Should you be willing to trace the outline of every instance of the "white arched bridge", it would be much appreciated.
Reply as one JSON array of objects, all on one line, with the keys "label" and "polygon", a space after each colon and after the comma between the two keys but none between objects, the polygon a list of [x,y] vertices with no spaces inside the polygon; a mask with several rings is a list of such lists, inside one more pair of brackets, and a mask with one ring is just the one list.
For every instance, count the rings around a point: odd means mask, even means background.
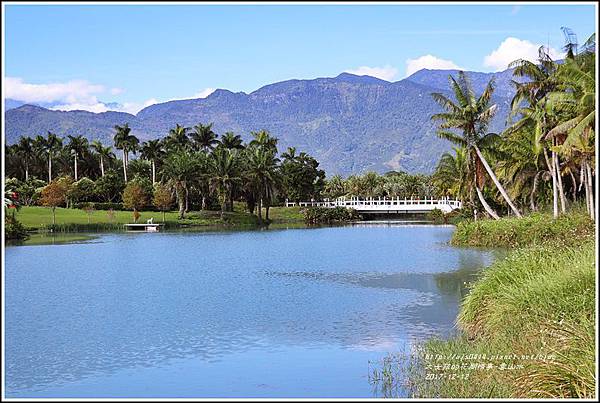
[{"label": "white arched bridge", "polygon": [[342,207],[354,209],[360,213],[388,213],[392,214],[413,213],[426,213],[435,209],[438,209],[446,213],[462,208],[462,203],[456,200],[452,200],[448,198],[436,199],[376,198],[364,198],[354,197],[348,198],[342,197],[334,200],[299,202],[292,202],[286,201],[286,207],[296,206],[307,207],[324,207],[329,208]]}]

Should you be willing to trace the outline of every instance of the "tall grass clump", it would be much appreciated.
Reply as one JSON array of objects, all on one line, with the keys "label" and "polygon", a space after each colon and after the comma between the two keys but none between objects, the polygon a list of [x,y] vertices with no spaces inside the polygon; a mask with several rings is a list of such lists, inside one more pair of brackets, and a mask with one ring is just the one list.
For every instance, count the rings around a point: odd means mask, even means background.
[{"label": "tall grass clump", "polygon": [[574,245],[594,235],[594,226],[592,220],[584,213],[574,213],[560,216],[553,220],[551,215],[546,213],[535,213],[522,218],[504,218],[500,220],[491,220],[465,221],[458,223],[450,244],[457,246],[502,247],[514,248],[543,243],[552,243],[558,246],[567,245]]},{"label": "tall grass clump", "polygon": [[[457,335],[447,340],[435,338],[418,345],[420,354],[410,357],[410,364],[397,376],[408,379],[403,385],[403,393],[413,397],[434,398],[593,398],[596,392],[595,361],[595,324],[596,308],[595,291],[596,277],[595,230],[593,222],[583,214],[572,213],[554,220],[546,214],[536,214],[520,219],[484,220],[459,224],[452,242],[456,245],[485,246],[504,246],[512,249],[505,258],[484,269],[477,280],[469,286],[469,292],[463,301],[457,321]],[[446,372],[433,370],[431,358],[437,355],[448,357],[479,356],[478,363],[492,366],[483,370],[457,369],[455,378],[430,377],[432,371],[437,374]],[[498,366],[502,361],[504,370]]]}]

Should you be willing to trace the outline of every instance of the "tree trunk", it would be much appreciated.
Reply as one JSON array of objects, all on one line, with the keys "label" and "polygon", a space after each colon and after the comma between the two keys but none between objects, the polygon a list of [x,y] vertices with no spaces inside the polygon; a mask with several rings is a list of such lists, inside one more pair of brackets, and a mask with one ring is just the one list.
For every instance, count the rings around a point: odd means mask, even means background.
[{"label": "tree trunk", "polygon": [[127,171],[126,156],[126,152],[124,148],[123,151],[123,156],[122,160],[123,164],[124,180],[126,184],[127,182]]},{"label": "tree trunk", "polygon": [[492,170],[486,160],[477,146],[475,144],[474,148],[480,160],[486,169],[486,170],[496,186],[517,217],[522,217],[521,214],[512,201],[501,184]]},{"label": "tree trunk", "polygon": [[28,181],[29,171],[28,164],[26,161],[25,166],[25,181]]},{"label": "tree trunk", "polygon": [[104,157],[100,156],[100,160],[101,174],[103,178],[105,174],[104,168],[103,159],[103,158]]},{"label": "tree trunk", "polygon": [[164,209],[162,212],[163,218],[163,223],[166,221],[165,216],[166,213]]},{"label": "tree trunk", "polygon": [[257,211],[258,221],[259,225],[262,225],[262,198],[258,198],[257,203]]},{"label": "tree trunk", "polygon": [[53,225],[57,224],[56,223],[55,214],[55,208],[57,207],[52,207],[53,221]]},{"label": "tree trunk", "polygon": [[480,189],[476,185],[476,190],[480,201],[487,213],[493,218],[497,220],[499,219],[499,217],[495,212],[488,204],[485,200],[482,193]]},{"label": "tree trunk", "polygon": [[558,215],[558,201],[557,188],[556,175],[556,171],[553,165],[554,164],[551,164],[549,159],[545,147],[544,150],[544,154],[545,160],[552,177],[553,187],[553,218],[557,219]]},{"label": "tree trunk", "polygon": [[180,189],[176,191],[177,195],[178,204],[179,210],[179,219],[183,219],[185,215],[185,203],[183,191],[184,190]]},{"label": "tree trunk", "polygon": [[74,167],[75,181],[79,180],[78,179],[78,164],[77,155],[75,155],[74,160]]},{"label": "tree trunk", "polygon": [[270,219],[269,218],[269,214],[270,204],[268,201],[265,206],[266,207],[265,218],[268,223]]},{"label": "tree trunk", "polygon": [[189,191],[186,184],[185,189],[185,211],[186,213],[189,212]]},{"label": "tree trunk", "polygon": [[531,211],[536,211],[537,209],[536,205],[535,204],[535,194],[537,190],[538,185],[539,177],[542,172],[543,171],[538,171],[540,172],[537,172],[534,178],[534,180],[531,193],[530,194],[530,205]]},{"label": "tree trunk", "polygon": [[49,178],[48,182],[49,184],[52,180],[52,156],[49,152],[49,157],[48,174],[49,175],[48,178]]},{"label": "tree trunk", "polygon": [[155,167],[155,162],[156,161],[152,160],[152,180],[153,186],[156,182],[156,178]]},{"label": "tree trunk", "polygon": [[573,201],[576,202],[577,200],[577,182],[575,177],[572,171],[569,172],[573,185],[572,194]]},{"label": "tree trunk", "polygon": [[593,221],[595,221],[595,204],[594,199],[593,188],[592,175],[591,168],[588,162],[587,161],[585,162],[586,168],[586,173],[587,181],[586,186],[588,187],[589,199],[589,204],[590,216]]},{"label": "tree trunk", "polygon": [[553,152],[555,168],[556,170],[557,180],[557,184],[559,192],[559,196],[561,212],[565,214],[566,208],[566,200],[564,192],[562,180],[562,176],[560,170],[560,166],[558,154],[555,152]]},{"label": "tree trunk", "polygon": [[201,210],[206,210],[206,197],[203,193],[201,200]]}]

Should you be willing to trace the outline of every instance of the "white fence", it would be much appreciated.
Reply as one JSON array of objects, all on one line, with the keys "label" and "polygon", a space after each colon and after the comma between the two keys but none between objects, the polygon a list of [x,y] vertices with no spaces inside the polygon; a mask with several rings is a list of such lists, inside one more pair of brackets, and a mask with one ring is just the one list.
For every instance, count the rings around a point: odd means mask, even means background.
[{"label": "white fence", "polygon": [[359,212],[368,213],[410,213],[427,212],[435,209],[439,209],[446,213],[462,207],[462,202],[446,198],[438,199],[417,199],[395,198],[369,198],[361,199],[357,197],[347,198],[342,197],[334,200],[315,201],[303,202],[292,202],[286,201],[286,207],[296,206],[307,207],[322,207],[333,208],[338,207],[353,208]]}]

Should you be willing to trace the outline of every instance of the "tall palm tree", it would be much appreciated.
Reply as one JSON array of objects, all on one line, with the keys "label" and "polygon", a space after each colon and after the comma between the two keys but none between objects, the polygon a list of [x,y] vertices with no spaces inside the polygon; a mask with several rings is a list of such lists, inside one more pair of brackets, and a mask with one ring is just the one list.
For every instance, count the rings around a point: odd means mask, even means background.
[{"label": "tall palm tree", "polygon": [[18,142],[16,146],[16,150],[18,154],[21,158],[24,165],[25,177],[26,182],[29,178],[29,169],[31,161],[36,157],[36,151],[32,139],[29,137],[21,137]]},{"label": "tall palm tree", "polygon": [[267,150],[277,152],[277,147],[278,139],[270,135],[269,131],[261,130],[257,132],[251,132],[254,138],[250,143],[250,146],[256,146],[261,147]]},{"label": "tall palm tree", "polygon": [[556,149],[562,154],[570,158],[575,154],[579,154],[584,180],[588,213],[594,219],[595,206],[593,192],[593,172],[591,168],[594,164],[595,150],[595,114],[596,110],[595,101],[595,73],[592,65],[585,71],[575,60],[567,59],[563,65],[559,67],[556,76],[568,90],[559,92],[553,92],[548,95],[550,107],[562,108],[570,112],[571,118],[561,123],[548,132],[546,138],[554,138],[561,137],[565,139]]},{"label": "tall palm tree", "polygon": [[74,177],[76,182],[78,179],[78,161],[81,156],[88,151],[88,139],[80,135],[74,136],[68,135],[69,141],[67,147],[70,151],[74,159]]},{"label": "tall palm tree", "polygon": [[193,127],[194,131],[191,133],[191,137],[194,144],[195,149],[207,152],[212,150],[219,142],[217,138],[217,134],[212,130],[213,123],[206,125],[200,123]]},{"label": "tall palm tree", "polygon": [[[453,76],[449,76],[450,86],[454,93],[456,99],[456,103],[441,93],[432,93],[433,99],[447,111],[433,115],[431,119],[441,121],[438,131],[439,136],[467,149],[470,155],[470,160],[475,166],[475,187],[480,200],[487,212],[494,218],[498,218],[497,214],[490,208],[484,198],[480,188],[485,183],[481,164],[516,216],[521,217],[521,214],[510,198],[488,163],[482,152],[481,148],[488,149],[499,136],[492,133],[487,133],[487,128],[497,108],[497,105],[490,105],[491,98],[494,88],[492,79],[488,84],[480,96],[476,97],[469,81],[464,72],[460,70],[457,81]],[[446,129],[457,129],[462,131],[461,135]]]},{"label": "tall palm tree", "polygon": [[169,130],[169,134],[164,140],[164,144],[168,151],[180,151],[188,148],[190,144],[190,140],[188,136],[188,131],[191,129],[177,124],[175,125],[177,126]]},{"label": "tall palm tree", "polygon": [[236,135],[232,132],[226,132],[221,138],[221,146],[227,149],[243,149],[244,147],[242,139],[240,135]]},{"label": "tall palm tree", "polygon": [[472,174],[468,161],[469,155],[467,149],[462,147],[453,147],[454,153],[444,153],[441,157],[433,176],[433,180],[439,188],[444,189],[447,196],[451,196],[457,199],[462,200],[469,198],[473,191],[473,185]]},{"label": "tall palm tree", "polygon": [[185,217],[186,207],[186,195],[188,191],[188,184],[193,181],[198,172],[198,161],[195,156],[188,152],[170,154],[165,160],[161,170],[162,177],[164,182],[169,184],[174,191],[178,203],[179,211],[179,218],[182,219]]},{"label": "tall palm tree", "polygon": [[276,186],[279,181],[278,176],[278,160],[272,150],[265,149],[261,147],[251,147],[247,153],[248,160],[247,173],[250,179],[254,184],[254,188],[256,192],[256,198],[257,202],[259,223],[262,224],[262,206],[265,205],[266,209],[265,219],[269,221],[269,208],[275,194]]},{"label": "tall palm tree", "polygon": [[114,153],[112,151],[112,147],[108,146],[105,147],[99,140],[95,140],[91,142],[91,146],[94,151],[97,155],[99,157],[100,163],[101,176],[104,177],[105,173],[105,167],[104,162],[109,160],[115,157]]},{"label": "tall palm tree", "polygon": [[536,197],[540,186],[540,179],[548,180],[552,174],[545,162],[544,151],[544,145],[534,129],[529,126],[525,126],[522,130],[505,132],[504,140],[500,147],[499,153],[502,155],[497,164],[497,168],[499,177],[503,178],[507,184],[509,195],[515,199],[520,198],[526,203],[528,198],[531,211],[537,211]]},{"label": "tall palm tree", "polygon": [[227,209],[227,203],[232,192],[233,186],[237,183],[241,182],[241,178],[239,170],[239,160],[237,151],[224,148],[217,148],[211,155],[209,162],[210,182],[212,189],[217,191],[221,200],[221,218]]},{"label": "tall palm tree", "polygon": [[127,183],[127,168],[128,148],[130,144],[130,135],[131,129],[127,123],[122,126],[115,125],[116,132],[113,138],[114,144],[116,149],[122,149],[122,157],[123,171],[125,183]]},{"label": "tall palm tree", "polygon": [[141,156],[145,159],[151,161],[152,167],[152,184],[156,183],[156,161],[162,158],[165,154],[161,140],[155,139],[157,140],[150,140],[142,144],[141,149]]},{"label": "tall palm tree", "polygon": [[[513,74],[517,77],[523,77],[527,80],[523,82],[512,81],[516,89],[515,95],[512,101],[512,110],[510,116],[520,115],[520,119],[509,128],[506,132],[517,132],[523,130],[530,130],[529,127],[533,127],[539,138],[545,140],[548,132],[553,126],[557,118],[547,107],[547,96],[558,88],[558,83],[555,76],[559,65],[552,60],[546,48],[542,45],[538,51],[538,59],[536,63],[521,59],[511,63],[509,67],[514,67]],[[559,198],[562,213],[566,210],[566,200],[563,189],[559,158],[555,150],[551,150],[551,156],[548,157],[547,147],[542,143],[542,149],[545,161],[552,178],[553,186],[553,212],[555,219],[559,212]],[[556,139],[552,139],[552,143],[556,143]]]},{"label": "tall palm tree", "polygon": [[56,153],[58,153],[62,147],[62,139],[52,132],[48,132],[44,146],[45,150],[48,154],[48,183],[52,182],[52,159]]}]

